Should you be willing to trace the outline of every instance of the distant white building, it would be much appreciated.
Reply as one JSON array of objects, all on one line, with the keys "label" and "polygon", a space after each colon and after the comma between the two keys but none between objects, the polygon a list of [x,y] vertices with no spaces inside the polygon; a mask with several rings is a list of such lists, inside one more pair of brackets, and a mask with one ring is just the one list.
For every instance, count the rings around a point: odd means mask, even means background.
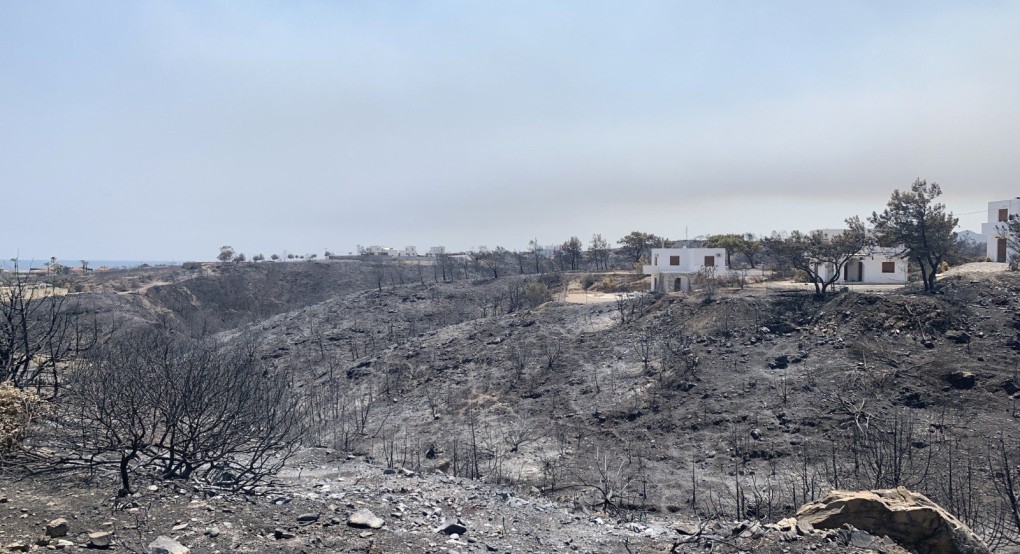
[{"label": "distant white building", "polygon": [[555,258],[558,253],[562,250],[562,246],[557,244],[552,245],[547,245],[540,247],[537,251],[538,255],[542,257],[547,259],[551,259]]},{"label": "distant white building", "polygon": [[445,254],[445,246],[433,246],[428,249],[427,256],[432,257],[441,256]]},{"label": "distant white building", "polygon": [[1020,253],[1009,249],[1006,237],[1006,224],[1012,215],[1020,216],[1020,197],[1012,199],[989,202],[987,222],[982,224],[982,233],[987,240],[986,255],[992,262],[1008,262],[1010,255],[1020,255]]},{"label": "distant white building", "polygon": [[418,255],[417,251],[416,246],[407,246],[402,250],[398,251],[397,254],[400,257],[417,257]]},{"label": "distant white building", "polygon": [[[895,247],[887,248],[877,246],[868,248],[846,262],[842,269],[842,274],[833,284],[879,284],[902,285],[908,283],[908,261],[900,254],[904,249]],[[823,267],[816,264],[818,275],[827,282],[833,275],[834,268],[831,263]],[[828,240],[843,233],[845,229],[821,229]]]},{"label": "distant white building", "polygon": [[650,287],[650,292],[666,292],[687,291],[691,290],[691,277],[702,271],[712,271],[717,276],[728,272],[726,265],[726,250],[722,248],[682,248],[657,248],[651,250],[651,264],[643,266],[643,273],[652,277]]},{"label": "distant white building", "polygon": [[399,255],[399,253],[395,248],[377,245],[372,245],[361,249],[359,253],[363,255],[384,256],[388,256],[395,257]]},{"label": "distant white building", "polygon": [[[842,274],[833,284],[874,284],[903,285],[908,282],[908,261],[899,255],[901,249],[875,247],[859,254],[844,264]],[[827,267],[820,267],[818,272],[822,279],[826,281],[832,277],[834,269],[831,264],[826,264]]]}]

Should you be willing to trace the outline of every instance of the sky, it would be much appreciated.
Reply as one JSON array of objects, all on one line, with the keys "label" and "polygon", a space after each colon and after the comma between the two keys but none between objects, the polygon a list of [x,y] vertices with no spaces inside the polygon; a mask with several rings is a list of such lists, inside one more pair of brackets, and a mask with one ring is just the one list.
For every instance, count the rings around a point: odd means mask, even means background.
[{"label": "sky", "polygon": [[979,230],[989,201],[1020,196],[1020,2],[617,1],[263,1],[141,2],[0,0],[0,181],[7,231],[0,234],[0,256],[45,259],[209,260],[226,244],[247,255],[347,253],[362,245],[523,249],[533,238],[546,245],[599,233],[613,242],[634,229],[676,239],[717,233],[786,231],[838,227],[845,218],[882,209],[894,189],[907,189],[917,177],[942,184],[944,201],[966,229]]}]

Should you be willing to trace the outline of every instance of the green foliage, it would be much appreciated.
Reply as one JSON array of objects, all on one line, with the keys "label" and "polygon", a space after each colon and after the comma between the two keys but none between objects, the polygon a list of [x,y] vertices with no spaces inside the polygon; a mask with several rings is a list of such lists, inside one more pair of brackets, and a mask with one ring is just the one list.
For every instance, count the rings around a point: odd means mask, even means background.
[{"label": "green foliage", "polygon": [[741,254],[744,257],[751,268],[756,268],[757,261],[762,249],[762,241],[755,239],[752,233],[747,233],[743,234],[727,234],[713,235],[709,236],[705,242],[704,246],[711,248],[725,248],[727,252],[727,266],[732,267],[731,258],[733,253]]},{"label": "green foliage", "polygon": [[234,258],[235,253],[234,249],[230,245],[225,245],[220,247],[220,252],[217,256],[217,259],[222,262],[227,262]]},{"label": "green foliage", "polygon": [[794,269],[805,273],[807,282],[813,282],[817,296],[824,296],[831,285],[838,280],[846,263],[863,252],[870,245],[871,241],[863,224],[857,216],[846,220],[847,230],[831,238],[821,231],[806,233],[795,231],[787,238],[775,235],[763,241],[778,269]]},{"label": "green foliage", "polygon": [[655,248],[663,248],[668,240],[650,233],[646,233],[634,231],[629,234],[618,241],[621,254],[637,263],[643,259],[648,260],[650,249]]},{"label": "green foliage", "polygon": [[873,225],[880,244],[887,246],[901,246],[908,257],[917,264],[920,269],[926,292],[934,292],[937,272],[940,264],[954,249],[957,238],[956,228],[959,221],[944,205],[935,201],[942,193],[940,186],[935,182],[929,183],[925,180],[917,179],[908,191],[894,190],[885,210],[881,213],[874,212],[868,221]]},{"label": "green foliage", "polygon": [[526,308],[530,309],[552,300],[552,295],[547,285],[543,283],[535,281],[529,281],[525,288],[524,295],[524,303]]}]

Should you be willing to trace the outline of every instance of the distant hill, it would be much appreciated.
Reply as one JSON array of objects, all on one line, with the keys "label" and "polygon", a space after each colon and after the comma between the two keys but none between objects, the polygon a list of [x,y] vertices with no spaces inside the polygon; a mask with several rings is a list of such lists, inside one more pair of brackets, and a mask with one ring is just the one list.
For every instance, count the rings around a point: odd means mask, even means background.
[{"label": "distant hill", "polygon": [[979,233],[969,230],[959,231],[958,235],[962,239],[969,240],[975,242],[984,244],[988,242],[985,236]]}]

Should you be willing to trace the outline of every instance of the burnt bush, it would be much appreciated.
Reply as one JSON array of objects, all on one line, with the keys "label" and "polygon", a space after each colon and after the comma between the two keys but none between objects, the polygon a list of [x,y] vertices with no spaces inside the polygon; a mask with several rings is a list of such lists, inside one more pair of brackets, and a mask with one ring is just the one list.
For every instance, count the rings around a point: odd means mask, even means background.
[{"label": "burnt bush", "polygon": [[246,489],[278,471],[297,446],[304,429],[298,405],[285,376],[266,367],[258,358],[253,340],[242,340],[229,345],[208,336],[193,338],[176,333],[166,325],[126,332],[82,359],[70,374],[66,395],[61,399],[62,423],[69,428],[72,445],[89,464],[118,466],[122,492],[131,492],[131,475],[141,468],[153,468],[166,479],[193,479],[236,490]]}]

